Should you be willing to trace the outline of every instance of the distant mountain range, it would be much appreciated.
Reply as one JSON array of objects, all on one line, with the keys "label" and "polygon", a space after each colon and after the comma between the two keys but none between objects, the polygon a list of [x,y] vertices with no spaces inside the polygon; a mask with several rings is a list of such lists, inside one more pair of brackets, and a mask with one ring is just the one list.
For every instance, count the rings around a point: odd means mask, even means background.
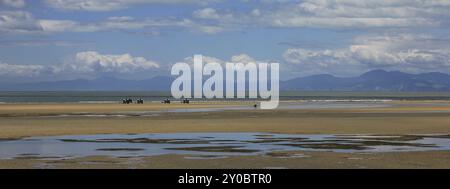
[{"label": "distant mountain range", "polygon": [[[296,78],[285,81],[280,81],[280,90],[310,91],[393,91],[416,92],[421,92],[450,91],[450,75],[437,72],[418,74],[411,74],[395,71],[374,70],[355,77],[337,77],[325,74]],[[171,83],[174,78],[161,76],[144,80],[127,80],[110,77],[104,77],[92,80],[81,79],[60,81],[25,83],[10,85],[12,84],[0,84],[0,90],[5,91],[56,91],[65,90],[69,91],[73,90],[80,91],[92,91],[96,90],[101,91],[160,91],[169,91]]]},{"label": "distant mountain range", "polygon": [[395,71],[374,70],[355,77],[342,78],[324,74],[292,79],[280,83],[280,88],[283,90],[319,91],[393,91],[416,92],[450,91],[450,75],[442,73],[434,72],[419,74],[411,74]]}]

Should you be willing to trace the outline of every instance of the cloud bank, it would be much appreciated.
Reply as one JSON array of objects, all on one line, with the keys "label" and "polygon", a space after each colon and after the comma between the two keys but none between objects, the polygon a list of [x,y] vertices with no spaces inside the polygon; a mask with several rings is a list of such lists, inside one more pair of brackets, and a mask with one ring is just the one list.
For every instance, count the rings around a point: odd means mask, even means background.
[{"label": "cloud bank", "polygon": [[401,70],[410,72],[429,71],[438,71],[444,68],[449,70],[450,66],[450,48],[448,45],[450,39],[445,40],[433,38],[432,36],[426,35],[402,34],[397,35],[367,36],[360,36],[355,38],[353,43],[346,48],[317,50],[312,50],[300,48],[291,48],[286,50],[283,55],[284,60],[299,69],[308,70],[314,72],[328,73],[353,74],[370,69],[377,68]]},{"label": "cloud bank", "polygon": [[51,7],[59,10],[84,11],[110,11],[128,8],[132,6],[147,4],[205,4],[216,1],[218,0],[45,0],[46,4]]},{"label": "cloud bank", "polygon": [[159,69],[160,65],[156,62],[147,59],[143,57],[139,57],[133,56],[127,53],[125,54],[104,54],[94,51],[77,52],[71,59],[64,63],[53,65],[23,65],[2,63],[0,62],[0,76],[17,77],[26,77],[28,78],[44,76],[61,76],[75,74],[95,76],[100,76],[104,74],[132,74],[140,72],[153,71]]}]

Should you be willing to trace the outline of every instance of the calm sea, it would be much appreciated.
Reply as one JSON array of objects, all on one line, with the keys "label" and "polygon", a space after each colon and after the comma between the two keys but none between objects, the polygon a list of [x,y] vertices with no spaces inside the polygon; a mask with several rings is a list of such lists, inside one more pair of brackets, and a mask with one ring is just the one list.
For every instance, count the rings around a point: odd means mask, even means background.
[{"label": "calm sea", "polygon": [[[131,92],[127,91],[56,91],[49,92],[45,91],[38,92],[34,91],[27,92],[21,91],[19,92],[0,92],[0,103],[100,103],[119,102],[124,98],[130,98],[134,99],[143,98],[146,102],[155,101],[160,101],[171,96],[169,92],[160,92],[138,91]],[[372,100],[376,101],[389,100],[450,100],[450,93],[438,93],[432,92],[428,93],[424,92],[420,93],[390,92],[281,92],[280,97],[281,100],[289,100],[334,101],[345,101]]]}]

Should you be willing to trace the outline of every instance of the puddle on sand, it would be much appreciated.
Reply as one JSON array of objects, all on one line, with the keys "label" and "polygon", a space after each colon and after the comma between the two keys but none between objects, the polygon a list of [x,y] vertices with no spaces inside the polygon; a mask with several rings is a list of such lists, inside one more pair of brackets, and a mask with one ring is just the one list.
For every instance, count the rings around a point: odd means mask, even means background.
[{"label": "puddle on sand", "polygon": [[195,159],[193,160],[200,159],[220,159],[225,158],[228,156],[224,156],[210,155],[202,155],[198,156],[187,156],[183,158],[188,159]]},{"label": "puddle on sand", "polygon": [[46,137],[38,137],[0,141],[0,159],[11,158],[47,158],[51,159],[72,157],[97,156],[135,157],[171,154],[181,154],[188,155],[192,158],[213,158],[237,155],[265,155],[273,157],[305,157],[301,154],[281,153],[285,151],[324,151],[356,153],[366,153],[412,151],[445,150],[450,150],[450,135],[404,135],[400,136],[366,135],[305,135],[261,133],[174,133],[170,134],[114,134]]},{"label": "puddle on sand", "polygon": [[165,149],[172,150],[178,150],[189,151],[208,152],[219,152],[238,153],[248,153],[259,152],[259,150],[248,149],[244,149],[245,146],[203,146],[201,147],[189,147],[171,148],[167,148]]},{"label": "puddle on sand", "polygon": [[101,151],[142,151],[146,149],[141,148],[101,148],[96,150]]}]

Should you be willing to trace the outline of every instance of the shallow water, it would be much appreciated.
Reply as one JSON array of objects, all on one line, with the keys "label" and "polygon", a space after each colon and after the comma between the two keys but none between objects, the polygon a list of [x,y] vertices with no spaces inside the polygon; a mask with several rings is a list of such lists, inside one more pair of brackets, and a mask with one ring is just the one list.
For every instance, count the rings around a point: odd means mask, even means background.
[{"label": "shallow water", "polygon": [[217,158],[235,155],[269,155],[281,151],[310,151],[355,152],[364,152],[368,153],[385,152],[441,150],[450,150],[450,135],[410,135],[398,136],[358,135],[305,135],[258,133],[174,133],[172,134],[115,134],[72,136],[40,137],[36,137],[13,140],[0,141],[0,159],[15,158],[69,158],[99,155],[105,156],[129,157],[162,155],[167,154],[188,154],[194,156],[190,158]]},{"label": "shallow water", "polygon": [[315,101],[293,102],[280,102],[278,109],[342,109],[363,108],[376,108],[389,107],[393,105],[391,104],[386,103],[391,101],[372,101],[368,100],[352,101],[331,101],[327,100],[325,101],[321,101],[313,100]]}]

